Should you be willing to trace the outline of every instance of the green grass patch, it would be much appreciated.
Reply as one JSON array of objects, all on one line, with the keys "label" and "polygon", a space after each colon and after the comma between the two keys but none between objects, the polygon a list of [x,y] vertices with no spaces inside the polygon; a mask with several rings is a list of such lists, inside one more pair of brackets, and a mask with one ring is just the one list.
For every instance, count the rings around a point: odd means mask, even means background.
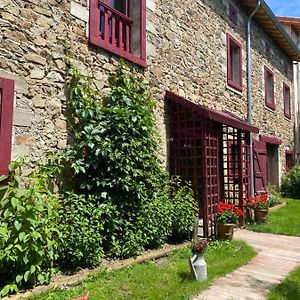
[{"label": "green grass patch", "polygon": [[282,199],[287,202],[286,206],[274,211],[270,211],[268,220],[266,223],[258,224],[248,224],[247,229],[259,232],[265,232],[270,233],[287,235],[294,236],[300,236],[300,217],[299,219],[300,211],[300,200]]},{"label": "green grass patch", "polygon": [[298,267],[285,278],[278,286],[271,290],[271,291],[268,296],[268,300],[293,300],[300,299],[300,267]]},{"label": "green grass patch", "polygon": [[190,279],[189,265],[188,260],[190,253],[189,247],[170,253],[167,257],[154,261],[149,261],[142,264],[131,266],[121,270],[109,272],[104,270],[90,277],[78,286],[71,289],[57,289],[45,294],[34,296],[29,299],[40,300],[46,299],[50,300],[68,300],[85,294],[90,291],[91,293],[91,300],[112,299],[170,299],[174,300],[179,299],[184,299],[198,293],[209,286],[218,277],[223,276],[246,263],[255,255],[255,251],[248,245],[242,241],[222,242],[216,240],[208,249],[205,256],[208,266],[208,279],[201,283]]}]

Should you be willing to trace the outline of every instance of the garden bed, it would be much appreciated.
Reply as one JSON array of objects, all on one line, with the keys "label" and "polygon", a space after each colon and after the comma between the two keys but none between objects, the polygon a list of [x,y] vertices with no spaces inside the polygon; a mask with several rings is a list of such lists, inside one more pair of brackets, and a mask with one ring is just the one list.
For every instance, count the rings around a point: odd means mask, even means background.
[{"label": "garden bed", "polygon": [[122,299],[125,297],[128,299],[185,299],[198,293],[209,286],[216,278],[223,276],[248,262],[255,254],[254,250],[248,245],[241,241],[223,242],[218,241],[209,247],[205,256],[208,266],[208,279],[200,283],[190,279],[188,259],[190,255],[190,250],[188,246],[168,254],[165,258],[157,260],[151,260],[141,264],[133,265],[129,265],[121,270],[116,270],[109,272],[105,269],[99,270],[76,287],[70,289],[69,287],[58,288],[47,293],[30,297],[31,300],[42,299],[47,299],[58,300],[71,299],[85,294],[91,292],[91,300],[110,299]]}]

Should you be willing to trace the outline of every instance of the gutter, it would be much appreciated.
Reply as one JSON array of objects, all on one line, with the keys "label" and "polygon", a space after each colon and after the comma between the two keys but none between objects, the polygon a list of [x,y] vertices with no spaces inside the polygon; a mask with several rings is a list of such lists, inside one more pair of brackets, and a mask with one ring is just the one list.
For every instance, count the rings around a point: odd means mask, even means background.
[{"label": "gutter", "polygon": [[[247,92],[248,104],[247,119],[248,123],[253,124],[253,118],[252,113],[253,109],[252,92],[252,70],[251,49],[251,23],[252,19],[257,12],[261,5],[261,1],[259,0],[257,2],[257,3],[256,7],[249,17],[247,23]],[[249,148],[250,154],[250,192],[251,196],[254,196],[254,169],[253,148],[253,136],[252,132],[249,133],[250,143],[250,150]]]}]

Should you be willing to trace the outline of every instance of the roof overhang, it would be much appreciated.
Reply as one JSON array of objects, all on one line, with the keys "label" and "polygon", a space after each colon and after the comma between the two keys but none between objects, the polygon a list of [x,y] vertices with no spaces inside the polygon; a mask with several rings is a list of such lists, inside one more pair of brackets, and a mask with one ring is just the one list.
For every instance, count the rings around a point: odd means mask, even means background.
[{"label": "roof overhang", "polygon": [[300,32],[300,18],[294,17],[287,17],[277,16],[277,18],[280,22],[282,24],[286,25],[291,26],[294,31],[299,34]]},{"label": "roof overhang", "polygon": [[167,91],[165,98],[169,100],[179,104],[187,108],[196,113],[200,116],[210,120],[236,128],[240,129],[244,131],[258,133],[260,129],[235,116],[231,113],[210,108],[208,108],[202,105],[196,104],[190,101],[171,92]]},{"label": "roof overhang", "polygon": [[[285,30],[279,21],[264,0],[261,0],[261,5],[254,17],[256,21],[270,37],[293,61],[300,61],[300,50]],[[257,4],[257,0],[239,0],[241,4],[249,14],[254,11]]]},{"label": "roof overhang", "polygon": [[260,137],[260,141],[262,141],[266,143],[277,145],[281,145],[282,144],[282,140],[276,137],[273,136],[263,135],[258,136]]}]

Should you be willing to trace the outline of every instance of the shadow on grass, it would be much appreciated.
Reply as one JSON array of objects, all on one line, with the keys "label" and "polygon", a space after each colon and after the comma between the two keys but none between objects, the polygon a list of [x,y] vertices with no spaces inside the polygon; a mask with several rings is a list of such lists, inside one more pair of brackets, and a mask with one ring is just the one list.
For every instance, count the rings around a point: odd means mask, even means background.
[{"label": "shadow on grass", "polygon": [[181,279],[181,283],[182,282],[192,281],[193,279],[190,273],[191,272],[184,271],[182,272],[180,272],[179,275]]}]

